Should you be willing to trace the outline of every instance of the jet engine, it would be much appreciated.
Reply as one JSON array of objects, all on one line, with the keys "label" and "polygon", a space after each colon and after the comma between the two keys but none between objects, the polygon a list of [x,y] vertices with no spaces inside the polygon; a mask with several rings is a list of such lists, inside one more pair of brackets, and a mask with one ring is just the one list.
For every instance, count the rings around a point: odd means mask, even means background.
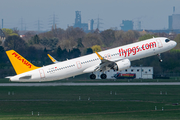
[{"label": "jet engine", "polygon": [[115,70],[113,71],[120,71],[126,69],[128,69],[131,65],[131,63],[129,59],[125,59],[121,60],[117,62],[115,62],[115,65],[113,69]]}]

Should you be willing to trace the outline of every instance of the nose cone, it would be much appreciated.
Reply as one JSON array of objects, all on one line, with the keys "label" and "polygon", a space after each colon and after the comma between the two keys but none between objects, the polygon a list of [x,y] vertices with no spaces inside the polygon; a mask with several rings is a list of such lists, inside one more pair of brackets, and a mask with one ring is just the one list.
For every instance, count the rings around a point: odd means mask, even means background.
[{"label": "nose cone", "polygon": [[172,41],[172,43],[173,49],[177,44],[177,42],[176,41]]}]

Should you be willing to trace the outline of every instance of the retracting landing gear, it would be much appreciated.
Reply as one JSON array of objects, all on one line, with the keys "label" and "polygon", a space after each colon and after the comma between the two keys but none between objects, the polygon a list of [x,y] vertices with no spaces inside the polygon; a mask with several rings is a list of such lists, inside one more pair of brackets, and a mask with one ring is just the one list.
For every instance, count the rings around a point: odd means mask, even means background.
[{"label": "retracting landing gear", "polygon": [[106,79],[107,77],[107,75],[103,73],[103,75],[102,73],[100,77],[102,78],[100,79]]},{"label": "retracting landing gear", "polygon": [[90,77],[90,79],[96,79],[96,75],[95,74],[91,74]]},{"label": "retracting landing gear", "polygon": [[161,54],[157,54],[158,58],[159,58],[159,62],[160,62],[164,61],[161,59]]}]

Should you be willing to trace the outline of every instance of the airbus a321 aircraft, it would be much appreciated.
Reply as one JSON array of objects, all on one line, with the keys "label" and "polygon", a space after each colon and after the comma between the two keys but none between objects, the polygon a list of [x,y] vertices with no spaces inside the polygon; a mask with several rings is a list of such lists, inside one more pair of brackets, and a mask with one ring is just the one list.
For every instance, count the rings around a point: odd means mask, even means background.
[{"label": "airbus a321 aircraft", "polygon": [[50,58],[56,63],[54,64],[53,64],[41,67],[37,67],[35,66],[24,58],[19,54],[13,50],[6,51],[7,54],[17,74],[17,75],[9,77],[6,78],[8,78],[12,81],[21,82],[30,82],[49,81],[58,80],[78,75],[85,73],[91,73],[90,77],[91,79],[95,79],[96,78],[95,74],[92,73],[96,71],[100,71],[102,72],[101,77],[102,79],[106,79],[107,75],[103,72],[112,69],[115,71],[121,71],[125,69],[128,69],[131,65],[131,61],[143,58],[154,55],[158,55],[159,56],[159,60],[162,61],[159,54],[167,51],[175,47],[177,43],[174,41],[167,38],[161,37],[157,37],[159,38],[154,38],[122,46],[96,53],[80,57],[65,61],[61,62],[57,62],[54,58],[50,56]]}]

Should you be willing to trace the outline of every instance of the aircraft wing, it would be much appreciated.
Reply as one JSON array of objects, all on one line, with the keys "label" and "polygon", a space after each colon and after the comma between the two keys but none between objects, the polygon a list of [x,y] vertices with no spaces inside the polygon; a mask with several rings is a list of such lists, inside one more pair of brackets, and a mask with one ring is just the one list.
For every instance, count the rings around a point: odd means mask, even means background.
[{"label": "aircraft wing", "polygon": [[58,63],[60,61],[58,61],[49,54],[47,54],[49,58],[50,58],[53,63]]},{"label": "aircraft wing", "polygon": [[102,71],[109,70],[109,69],[113,69],[113,67],[117,64],[115,62],[108,60],[105,59],[100,55],[96,52],[95,52],[101,61],[101,63],[99,65],[94,71],[100,71],[98,70]]},{"label": "aircraft wing", "polygon": [[104,59],[103,57],[96,52],[95,52],[101,61],[101,63],[97,65],[92,66],[84,70],[83,73],[87,73],[97,71],[105,71],[111,69],[113,69],[116,64],[115,62]]}]

